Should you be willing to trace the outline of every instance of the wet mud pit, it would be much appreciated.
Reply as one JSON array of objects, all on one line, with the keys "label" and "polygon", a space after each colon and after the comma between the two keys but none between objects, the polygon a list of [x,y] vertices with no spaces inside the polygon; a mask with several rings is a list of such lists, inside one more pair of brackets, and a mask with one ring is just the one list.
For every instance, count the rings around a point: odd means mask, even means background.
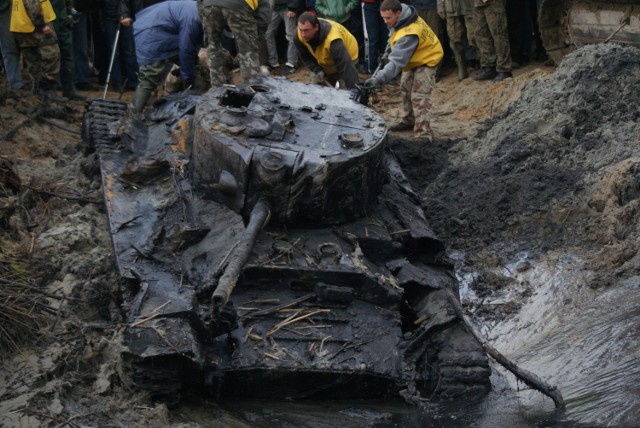
[{"label": "wet mud pit", "polygon": [[[3,219],[2,255],[23,255],[39,286],[66,299],[50,301],[65,310],[49,321],[48,332],[39,342],[21,343],[18,350],[4,355],[0,393],[0,424],[10,426],[58,426],[66,423],[89,426],[274,426],[410,426],[436,424],[451,426],[537,426],[570,425],[634,426],[638,418],[638,333],[639,269],[637,216],[639,189],[638,117],[640,68],[638,50],[611,45],[585,47],[566,58],[554,73],[525,70],[507,83],[488,86],[476,82],[442,83],[442,92],[436,92],[434,127],[443,137],[427,148],[396,134],[389,142],[422,201],[428,220],[438,236],[444,240],[461,281],[463,302],[499,350],[561,389],[569,406],[566,415],[555,417],[551,401],[516,384],[512,376],[494,367],[492,392],[481,403],[428,404],[424,411],[388,403],[218,403],[187,395],[185,404],[170,412],[130,386],[117,363],[121,350],[122,316],[118,306],[118,289],[106,218],[99,204],[42,194],[38,190],[90,200],[100,199],[99,182],[84,175],[94,162],[78,153],[79,139],[37,121],[17,133],[13,140],[1,142],[3,153],[14,153],[16,171],[34,189],[16,199],[39,225],[27,230],[19,208]],[[29,106],[24,99],[2,110],[4,131],[7,117],[18,121]],[[398,105],[393,93],[384,89],[378,109],[391,118]],[[78,126],[82,105],[66,115]],[[41,135],[54,135],[55,143],[44,141]]]}]

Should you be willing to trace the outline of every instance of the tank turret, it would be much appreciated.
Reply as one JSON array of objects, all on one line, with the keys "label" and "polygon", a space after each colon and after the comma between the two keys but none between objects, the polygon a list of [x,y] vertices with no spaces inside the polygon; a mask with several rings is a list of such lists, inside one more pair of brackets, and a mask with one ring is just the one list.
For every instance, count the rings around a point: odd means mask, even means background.
[{"label": "tank turret", "polygon": [[192,157],[194,186],[206,197],[223,203],[235,211],[247,215],[260,197],[266,197],[270,202],[272,220],[291,225],[321,226],[349,221],[364,216],[375,203],[384,178],[385,170],[381,166],[387,127],[380,117],[361,104],[354,102],[349,92],[326,89],[283,80],[266,79],[256,84],[239,88],[222,87],[213,89],[201,97],[197,104],[194,143]]}]

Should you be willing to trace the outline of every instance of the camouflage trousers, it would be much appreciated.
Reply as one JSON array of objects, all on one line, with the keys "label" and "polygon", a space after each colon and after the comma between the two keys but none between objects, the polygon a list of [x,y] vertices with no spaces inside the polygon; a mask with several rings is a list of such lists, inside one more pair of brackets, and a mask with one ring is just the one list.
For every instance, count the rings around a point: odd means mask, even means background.
[{"label": "camouflage trousers", "polygon": [[259,74],[259,49],[260,43],[256,19],[247,11],[238,11],[216,6],[200,6],[199,14],[203,24],[207,46],[207,56],[209,64],[211,86],[217,86],[227,83],[224,72],[224,66],[225,62],[222,41],[225,24],[229,27],[235,38],[238,51],[237,57],[240,69],[241,78],[246,82],[250,80]]},{"label": "camouflage trousers", "polygon": [[425,138],[431,141],[433,137],[430,125],[430,121],[432,102],[431,94],[435,86],[436,68],[424,66],[402,73],[400,85],[401,86],[403,107],[399,122],[406,124],[413,125],[414,138]]},{"label": "camouflage trousers", "polygon": [[14,33],[17,43],[20,48],[25,64],[23,71],[23,87],[27,89],[30,85],[33,90],[37,90],[42,80],[48,81],[50,83],[57,83],[60,70],[60,52],[57,43],[55,32],[51,35],[47,36],[39,32],[31,33]]},{"label": "camouflage trousers", "polygon": [[474,7],[473,19],[475,28],[475,37],[477,46],[480,52],[481,62],[481,67],[495,67],[498,72],[504,72],[511,71],[511,64],[510,47],[508,35],[505,4],[505,0],[491,0],[486,6]]},{"label": "camouflage trousers", "polygon": [[473,48],[477,48],[475,40],[473,21],[473,17],[470,13],[469,15],[464,15],[447,17],[447,31],[450,41],[450,46],[456,56],[460,56],[464,57],[465,48],[467,44]]}]

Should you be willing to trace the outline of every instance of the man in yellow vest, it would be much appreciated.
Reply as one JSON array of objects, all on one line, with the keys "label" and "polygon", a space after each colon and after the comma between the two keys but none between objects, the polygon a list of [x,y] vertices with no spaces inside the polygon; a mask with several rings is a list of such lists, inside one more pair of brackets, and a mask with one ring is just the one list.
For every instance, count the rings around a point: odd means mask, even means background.
[{"label": "man in yellow vest", "polygon": [[305,12],[298,19],[298,27],[297,36],[294,40],[302,61],[312,72],[312,83],[324,84],[326,78],[332,84],[339,80],[343,81],[346,88],[351,90],[358,82],[358,76],[355,64],[358,58],[358,44],[353,35],[342,25],[332,21],[323,19],[318,19],[313,13]]},{"label": "man in yellow vest", "polygon": [[[49,0],[12,0],[12,11],[10,25],[10,30],[15,36],[26,64],[27,72],[22,76],[31,76],[34,80],[31,84],[35,92],[45,100],[54,101],[67,101],[56,94],[55,89],[58,85],[58,77],[60,69],[60,52],[58,47],[56,34],[52,24],[56,17]],[[22,87],[27,88],[27,83]]]},{"label": "man in yellow vest", "polygon": [[393,124],[389,129],[396,130],[405,130],[413,128],[414,138],[424,138],[432,142],[433,137],[429,119],[431,107],[431,94],[435,84],[436,67],[440,62],[443,56],[443,49],[437,37],[415,10],[412,6],[402,4],[397,0],[383,0],[380,9],[380,14],[390,31],[387,49],[388,55],[388,61],[383,68],[375,72],[373,76],[365,82],[365,87],[374,88],[379,87],[393,79],[402,71],[400,84],[403,98],[403,106],[402,115],[397,123]]},{"label": "man in yellow vest", "polygon": [[238,52],[238,59],[242,81],[247,82],[258,75],[260,71],[259,53],[260,41],[264,36],[271,18],[271,8],[268,0],[200,0],[198,4],[198,11],[204,28],[204,32],[207,44],[207,56],[209,63],[211,86],[218,86],[227,83],[224,71],[224,55],[222,43],[224,29],[227,25],[234,36]]}]

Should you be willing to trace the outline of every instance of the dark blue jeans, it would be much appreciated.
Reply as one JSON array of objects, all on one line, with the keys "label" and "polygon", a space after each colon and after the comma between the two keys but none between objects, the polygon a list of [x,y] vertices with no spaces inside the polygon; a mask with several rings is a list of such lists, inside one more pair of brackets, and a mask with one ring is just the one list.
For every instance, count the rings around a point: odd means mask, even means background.
[{"label": "dark blue jeans", "polygon": [[[123,77],[127,78],[127,87],[134,88],[138,85],[137,68],[137,63],[135,55],[135,48],[133,32],[133,27],[128,27],[120,26],[120,31],[118,43],[113,63],[110,80],[115,91],[121,91],[123,84]],[[107,68],[110,62],[116,34],[118,30],[119,22],[115,21],[105,20],[104,24],[108,56]]]},{"label": "dark blue jeans", "polygon": [[380,5],[377,3],[369,3],[361,2],[364,36],[364,63],[369,73],[373,73],[377,67],[379,56],[383,53],[387,43],[388,37],[388,30],[380,15]]},{"label": "dark blue jeans", "polygon": [[87,15],[84,13],[77,18],[77,22],[73,26],[72,35],[74,63],[74,83],[89,83],[89,70],[88,47],[88,33],[87,35],[88,22]]}]

